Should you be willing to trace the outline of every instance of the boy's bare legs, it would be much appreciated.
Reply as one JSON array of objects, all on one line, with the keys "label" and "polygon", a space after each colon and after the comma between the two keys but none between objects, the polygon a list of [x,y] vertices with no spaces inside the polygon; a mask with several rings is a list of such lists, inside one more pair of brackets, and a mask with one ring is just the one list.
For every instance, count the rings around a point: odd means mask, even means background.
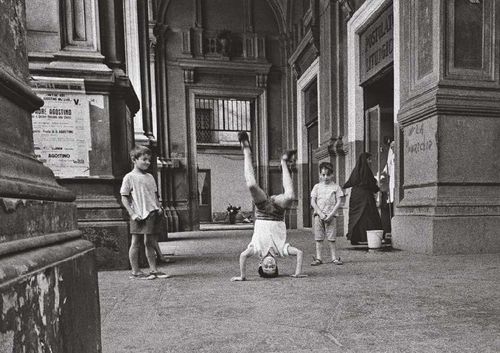
[{"label": "boy's bare legs", "polygon": [[322,257],[323,241],[321,240],[317,240],[316,243],[316,259],[320,261],[322,261]]},{"label": "boy's bare legs", "polygon": [[252,256],[253,252],[253,248],[252,247],[248,247],[247,249],[240,254],[239,265],[240,263],[240,276],[238,277],[233,277],[232,276],[231,281],[245,281],[246,279],[246,263],[248,258]]},{"label": "boy's bare legs", "polygon": [[132,270],[132,274],[135,275],[141,273],[138,262],[140,243],[140,236],[142,235],[136,234],[131,234],[131,244],[129,250],[129,259]]},{"label": "boy's bare legs", "polygon": [[337,259],[336,250],[336,245],[335,241],[328,241],[330,249],[331,256],[331,260],[333,261]]},{"label": "boy's bare legs", "polygon": [[255,173],[253,166],[252,154],[248,138],[247,132],[239,132],[238,136],[244,157],[244,173],[246,184],[251,194],[254,203],[258,203],[266,200],[267,196],[265,192],[261,189],[256,180]]},{"label": "boy's bare legs", "polygon": [[149,266],[151,272],[157,272],[156,261],[156,254],[154,244],[154,235],[150,234],[145,234],[144,237],[145,252],[146,256]]},{"label": "boy's bare legs", "polygon": [[288,246],[288,254],[297,257],[296,269],[294,274],[290,276],[293,277],[298,278],[307,277],[307,275],[303,274],[302,273],[303,253],[304,252],[292,246]]},{"label": "boy's bare legs", "polygon": [[337,257],[336,250],[336,242],[334,241],[329,241],[331,257],[331,263],[335,264],[336,265],[343,265],[343,263],[340,258],[341,257]]},{"label": "boy's bare legs", "polygon": [[288,208],[292,205],[295,195],[293,188],[293,180],[290,171],[289,167],[289,163],[293,163],[293,160],[289,160],[293,156],[289,153],[284,153],[281,159],[282,179],[283,188],[284,190],[283,194],[276,195],[274,200],[277,205],[283,208]]}]

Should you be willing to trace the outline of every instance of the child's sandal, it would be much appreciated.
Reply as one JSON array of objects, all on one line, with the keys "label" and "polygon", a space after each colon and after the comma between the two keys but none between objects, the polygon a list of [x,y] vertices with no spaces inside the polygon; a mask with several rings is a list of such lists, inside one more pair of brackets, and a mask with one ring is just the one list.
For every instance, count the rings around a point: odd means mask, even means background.
[{"label": "child's sandal", "polygon": [[334,259],[329,262],[332,263],[336,265],[343,265],[343,263],[340,258],[340,256],[338,259]]},{"label": "child's sandal", "polygon": [[318,259],[314,257],[313,258],[313,262],[309,265],[313,266],[317,266],[323,264],[322,260]]}]

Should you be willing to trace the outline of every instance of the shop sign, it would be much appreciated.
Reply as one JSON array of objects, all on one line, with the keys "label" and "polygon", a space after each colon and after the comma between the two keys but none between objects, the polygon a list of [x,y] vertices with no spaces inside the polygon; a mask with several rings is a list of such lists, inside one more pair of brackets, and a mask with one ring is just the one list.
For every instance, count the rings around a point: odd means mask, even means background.
[{"label": "shop sign", "polygon": [[33,89],[44,102],[43,106],[32,114],[34,151],[37,158],[53,171],[56,177],[67,178],[85,176],[89,176],[89,152],[91,148],[90,113],[89,100],[85,92],[83,80],[76,81],[72,80],[46,82],[34,80],[32,84]]},{"label": "shop sign", "polygon": [[389,6],[379,17],[360,34],[360,83],[364,82],[375,75],[382,69],[393,62],[393,51],[394,47],[393,36],[393,25],[394,19],[392,6]]}]

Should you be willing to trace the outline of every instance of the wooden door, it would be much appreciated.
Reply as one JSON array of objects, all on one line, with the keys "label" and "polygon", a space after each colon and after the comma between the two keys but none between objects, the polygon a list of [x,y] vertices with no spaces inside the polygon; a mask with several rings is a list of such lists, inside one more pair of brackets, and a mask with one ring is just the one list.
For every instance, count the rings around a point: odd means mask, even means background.
[{"label": "wooden door", "polygon": [[310,193],[313,187],[319,180],[318,167],[318,163],[315,158],[314,153],[318,147],[318,124],[317,120],[307,125],[307,141],[308,165],[307,180],[305,194],[308,196],[304,198],[306,201],[304,208],[306,214],[304,218],[304,227],[312,227],[312,217],[313,211],[310,205]]},{"label": "wooden door", "polygon": [[[365,128],[364,149],[372,155],[372,171],[377,180],[386,166],[389,147],[389,144],[383,142],[388,138],[393,138],[394,133],[393,110],[389,108],[382,108],[377,105],[365,111]],[[387,196],[379,192],[377,195],[377,203],[381,212],[383,229],[386,233],[391,232],[391,228],[390,219],[387,201]]]},{"label": "wooden door", "polygon": [[200,222],[207,223],[212,222],[211,194],[211,171],[208,169],[198,169],[198,184],[199,216]]}]

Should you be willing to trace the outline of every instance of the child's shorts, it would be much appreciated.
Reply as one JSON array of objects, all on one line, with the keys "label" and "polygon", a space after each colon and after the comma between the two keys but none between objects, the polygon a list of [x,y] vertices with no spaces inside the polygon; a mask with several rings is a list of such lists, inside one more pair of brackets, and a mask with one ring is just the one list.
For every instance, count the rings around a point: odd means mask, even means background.
[{"label": "child's shorts", "polygon": [[156,211],[152,211],[145,220],[130,220],[130,234],[160,234],[166,231],[165,222],[163,213],[159,213]]},{"label": "child's shorts", "polygon": [[322,220],[319,216],[315,215],[314,218],[313,230],[314,232],[314,239],[317,241],[321,241],[325,239],[325,238],[329,241],[336,241],[336,231],[335,222],[333,218],[331,222],[326,222]]}]

